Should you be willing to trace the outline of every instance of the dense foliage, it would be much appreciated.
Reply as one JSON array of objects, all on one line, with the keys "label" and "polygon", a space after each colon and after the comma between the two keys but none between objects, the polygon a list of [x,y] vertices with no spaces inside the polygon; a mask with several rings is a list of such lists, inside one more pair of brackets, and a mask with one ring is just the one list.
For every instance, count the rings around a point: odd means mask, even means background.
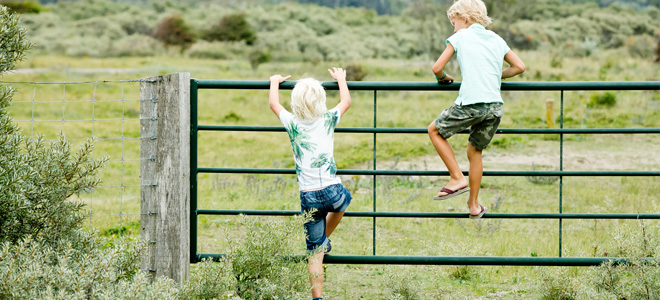
[{"label": "dense foliage", "polygon": [[247,45],[252,45],[256,40],[256,34],[247,21],[245,14],[233,14],[224,16],[220,21],[220,22],[213,26],[204,33],[204,39],[208,41],[227,41],[232,42],[245,41]]},{"label": "dense foliage", "polygon": [[594,250],[598,256],[622,257],[630,257],[629,263],[617,264],[612,261],[604,263],[600,266],[585,270],[558,268],[540,270],[541,279],[539,285],[545,299],[660,299],[660,250],[660,241],[657,237],[660,232],[660,226],[639,221],[637,226],[623,225],[615,233],[614,239],[611,245],[601,250],[596,246]]},{"label": "dense foliage", "polygon": [[8,8],[12,11],[16,13],[25,14],[36,13],[40,13],[44,8],[39,4],[34,2],[24,1],[2,1],[0,3]]},{"label": "dense foliage", "polygon": [[[80,227],[83,216],[79,212],[83,204],[66,200],[72,195],[94,187],[99,182],[94,177],[95,173],[104,163],[103,159],[91,161],[91,143],[85,144],[74,156],[71,152],[70,147],[63,137],[48,146],[41,137],[35,139],[24,136],[12,122],[7,109],[10,104],[13,91],[9,86],[0,90],[0,241],[16,242],[29,236],[38,236],[47,240],[53,240],[70,234]],[[0,5],[0,22],[3,29],[0,33],[0,73],[12,70],[15,62],[22,59],[25,51],[32,46],[26,39],[25,32],[18,24],[18,15],[9,12],[6,7]]]},{"label": "dense foliage", "polygon": [[167,46],[179,46],[184,49],[189,47],[194,41],[195,37],[191,27],[190,27],[180,15],[174,15],[165,18],[158,24],[153,34],[155,38],[163,42]]},{"label": "dense foliage", "polygon": [[[444,49],[444,41],[453,32],[445,13],[451,1],[418,0],[414,1],[366,1],[385,7],[399,7],[387,14],[365,1],[298,1],[312,4],[299,4],[292,1],[245,1],[195,2],[195,6],[185,2],[143,2],[83,0],[79,1],[65,1],[44,5],[49,11],[24,16],[25,24],[38,51],[54,54],[103,57],[125,55],[157,55],[166,50],[154,38],[167,45],[191,46],[188,53],[196,57],[227,58],[245,58],[256,49],[269,52],[275,61],[307,61],[338,60],[347,61],[366,58],[433,59]],[[614,1],[577,1],[548,0],[530,1],[498,0],[486,2],[494,22],[490,28],[503,36],[512,47],[518,49],[546,49],[551,52],[571,56],[589,56],[600,49],[628,48],[632,56],[651,58],[660,30],[660,9],[651,1],[638,1],[635,7]],[[175,41],[165,37],[163,29],[167,32],[177,32]]]}]

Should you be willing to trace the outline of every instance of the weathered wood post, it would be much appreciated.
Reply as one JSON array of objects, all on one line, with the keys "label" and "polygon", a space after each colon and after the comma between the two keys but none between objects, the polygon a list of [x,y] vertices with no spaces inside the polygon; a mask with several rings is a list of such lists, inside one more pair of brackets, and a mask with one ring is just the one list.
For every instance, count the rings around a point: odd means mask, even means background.
[{"label": "weathered wood post", "polygon": [[142,258],[141,269],[157,276],[167,276],[181,283],[188,281],[190,262],[189,244],[190,176],[190,150],[190,73],[177,73],[143,79],[140,85],[141,145],[140,153],[141,161],[140,175],[141,187],[141,238],[149,243],[146,255]]}]

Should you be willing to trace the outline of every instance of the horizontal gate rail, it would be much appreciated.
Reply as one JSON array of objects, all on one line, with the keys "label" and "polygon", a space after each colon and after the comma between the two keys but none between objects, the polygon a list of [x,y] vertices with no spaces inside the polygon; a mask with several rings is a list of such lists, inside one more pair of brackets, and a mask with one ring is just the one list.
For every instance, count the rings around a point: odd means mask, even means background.
[{"label": "horizontal gate rail", "polygon": [[[660,171],[483,171],[483,176],[566,176],[575,177],[586,176],[590,177],[599,176],[618,176],[622,177],[633,176],[660,176]],[[378,170],[340,169],[336,171],[338,175],[371,175],[394,176],[449,176],[448,171],[427,171],[405,170]],[[198,168],[198,173],[223,173],[246,174],[295,174],[295,169],[251,168],[207,168],[202,167]],[[462,171],[464,175],[468,175],[468,171]]]},{"label": "horizontal gate rail", "polygon": [[[501,91],[567,91],[590,90],[660,90],[660,81],[635,81],[613,82],[571,81],[569,82],[502,82],[501,87]],[[349,90],[412,91],[455,91],[459,90],[461,83],[457,82],[450,84],[439,84],[433,81],[423,82],[371,81],[373,82],[353,81],[348,81],[347,83]],[[257,89],[268,90],[270,86],[270,81],[264,80],[196,80],[199,89]],[[338,85],[336,81],[322,82],[323,87],[328,90],[338,90]],[[292,89],[295,85],[296,81],[285,81],[280,84],[280,89]]]},{"label": "horizontal gate rail", "polygon": [[[487,213],[481,218],[506,219],[660,219],[660,214],[634,214],[600,213],[503,213]],[[352,217],[382,217],[405,218],[468,218],[469,213],[439,213],[417,212],[381,212],[359,211],[346,211],[343,216]],[[246,215],[275,216],[289,216],[300,215],[301,211],[289,210],[222,210],[200,209],[197,215],[237,215],[241,214]]]},{"label": "horizontal gate rail", "polygon": [[[400,265],[485,265],[508,266],[597,266],[607,261],[611,261],[616,264],[623,264],[630,263],[631,258],[609,257],[514,257],[480,256],[465,257],[457,256],[385,256],[381,255],[377,256],[369,255],[325,255],[322,263],[335,264],[377,264]],[[226,254],[220,254],[198,253],[197,260],[210,259],[218,261],[225,258]],[[292,259],[303,260],[305,256],[300,255],[291,257]],[[655,258],[648,258],[643,260],[650,263],[655,261]]]},{"label": "horizontal gate rail", "polygon": [[[531,128],[529,129],[498,129],[496,133],[501,134],[595,134],[645,134],[660,133],[660,128],[587,128],[565,129],[549,129]],[[361,133],[389,133],[412,134],[426,134],[429,132],[424,128],[383,128],[361,127],[337,127],[334,132]],[[268,132],[285,132],[284,127],[278,126],[240,126],[218,125],[198,125],[198,131],[245,131]],[[470,133],[468,129],[458,132],[464,134]]]}]

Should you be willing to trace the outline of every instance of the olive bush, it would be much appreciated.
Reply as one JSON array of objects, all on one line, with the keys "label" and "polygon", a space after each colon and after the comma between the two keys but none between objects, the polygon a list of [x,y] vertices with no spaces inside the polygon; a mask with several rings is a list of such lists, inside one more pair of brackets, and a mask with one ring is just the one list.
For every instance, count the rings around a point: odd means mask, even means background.
[{"label": "olive bush", "polygon": [[[38,236],[54,240],[70,234],[80,227],[83,216],[80,212],[83,204],[67,200],[70,196],[92,189],[99,181],[93,177],[104,163],[105,159],[91,160],[92,141],[83,145],[76,153],[72,153],[69,144],[63,136],[48,146],[40,136],[35,139],[24,136],[12,122],[7,109],[10,105],[13,92],[10,87],[0,88],[0,188],[0,241],[16,242],[28,236]],[[16,61],[22,59],[24,53],[31,45],[25,38],[25,32],[18,24],[18,16],[8,12],[5,7],[0,6],[0,17],[3,29],[0,33],[0,58],[0,71],[4,72],[12,69]]]},{"label": "olive bush", "polygon": [[247,226],[246,233],[241,243],[229,243],[231,249],[227,259],[231,263],[233,276],[236,281],[235,291],[238,296],[245,299],[306,299],[309,295],[309,277],[306,260],[298,260],[284,257],[303,252],[304,248],[302,243],[304,236],[302,228],[305,221],[310,219],[308,215],[304,217],[295,217],[287,221],[276,221],[264,222],[257,219],[244,217],[240,223]]},{"label": "olive bush", "polygon": [[387,278],[384,282],[384,290],[390,291],[389,292],[388,300],[415,300],[422,299],[420,295],[420,288],[414,281],[413,276],[410,271],[403,272],[402,270],[390,269],[387,274]]},{"label": "olive bush", "polygon": [[611,250],[608,255],[619,257],[631,257],[630,263],[618,265],[610,261],[591,271],[591,280],[595,286],[606,295],[620,299],[660,299],[660,243],[658,236],[660,232],[660,226],[656,225],[650,226],[641,221],[635,226],[625,226],[616,232]]},{"label": "olive bush", "polygon": [[151,284],[149,275],[139,271],[140,254],[147,245],[119,241],[110,248],[103,248],[104,241],[93,234],[83,231],[77,231],[78,237],[53,241],[39,237],[33,238],[27,237],[13,244],[8,242],[3,243],[0,249],[0,275],[4,280],[0,281],[0,298],[5,299],[175,299],[178,291],[176,284],[170,279],[161,276]]},{"label": "olive bush", "polygon": [[620,263],[613,261],[607,261],[599,266],[588,269],[543,267],[538,268],[540,275],[539,287],[544,299],[660,299],[660,250],[660,241],[657,237],[660,232],[660,226],[656,224],[649,225],[641,221],[635,225],[623,225],[615,231],[612,242],[602,254],[606,256],[631,258],[627,263]]}]

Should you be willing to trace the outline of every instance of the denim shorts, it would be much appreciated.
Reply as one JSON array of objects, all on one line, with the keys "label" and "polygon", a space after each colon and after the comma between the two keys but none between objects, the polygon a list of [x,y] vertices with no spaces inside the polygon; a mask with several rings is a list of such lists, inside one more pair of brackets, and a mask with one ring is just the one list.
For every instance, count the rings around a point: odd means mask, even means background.
[{"label": "denim shorts", "polygon": [[498,128],[503,112],[501,103],[479,103],[468,105],[453,105],[441,113],[434,122],[442,138],[446,139],[466,128],[470,127],[469,140],[470,144],[477,150],[483,150],[488,146]]},{"label": "denim shorts", "polygon": [[305,224],[307,251],[313,251],[320,247],[326,247],[329,241],[326,236],[326,217],[329,212],[341,212],[345,211],[351,201],[352,197],[349,191],[341,184],[335,184],[326,187],[320,190],[300,192],[301,207],[301,211],[305,212],[316,209],[312,216],[312,220]]}]

